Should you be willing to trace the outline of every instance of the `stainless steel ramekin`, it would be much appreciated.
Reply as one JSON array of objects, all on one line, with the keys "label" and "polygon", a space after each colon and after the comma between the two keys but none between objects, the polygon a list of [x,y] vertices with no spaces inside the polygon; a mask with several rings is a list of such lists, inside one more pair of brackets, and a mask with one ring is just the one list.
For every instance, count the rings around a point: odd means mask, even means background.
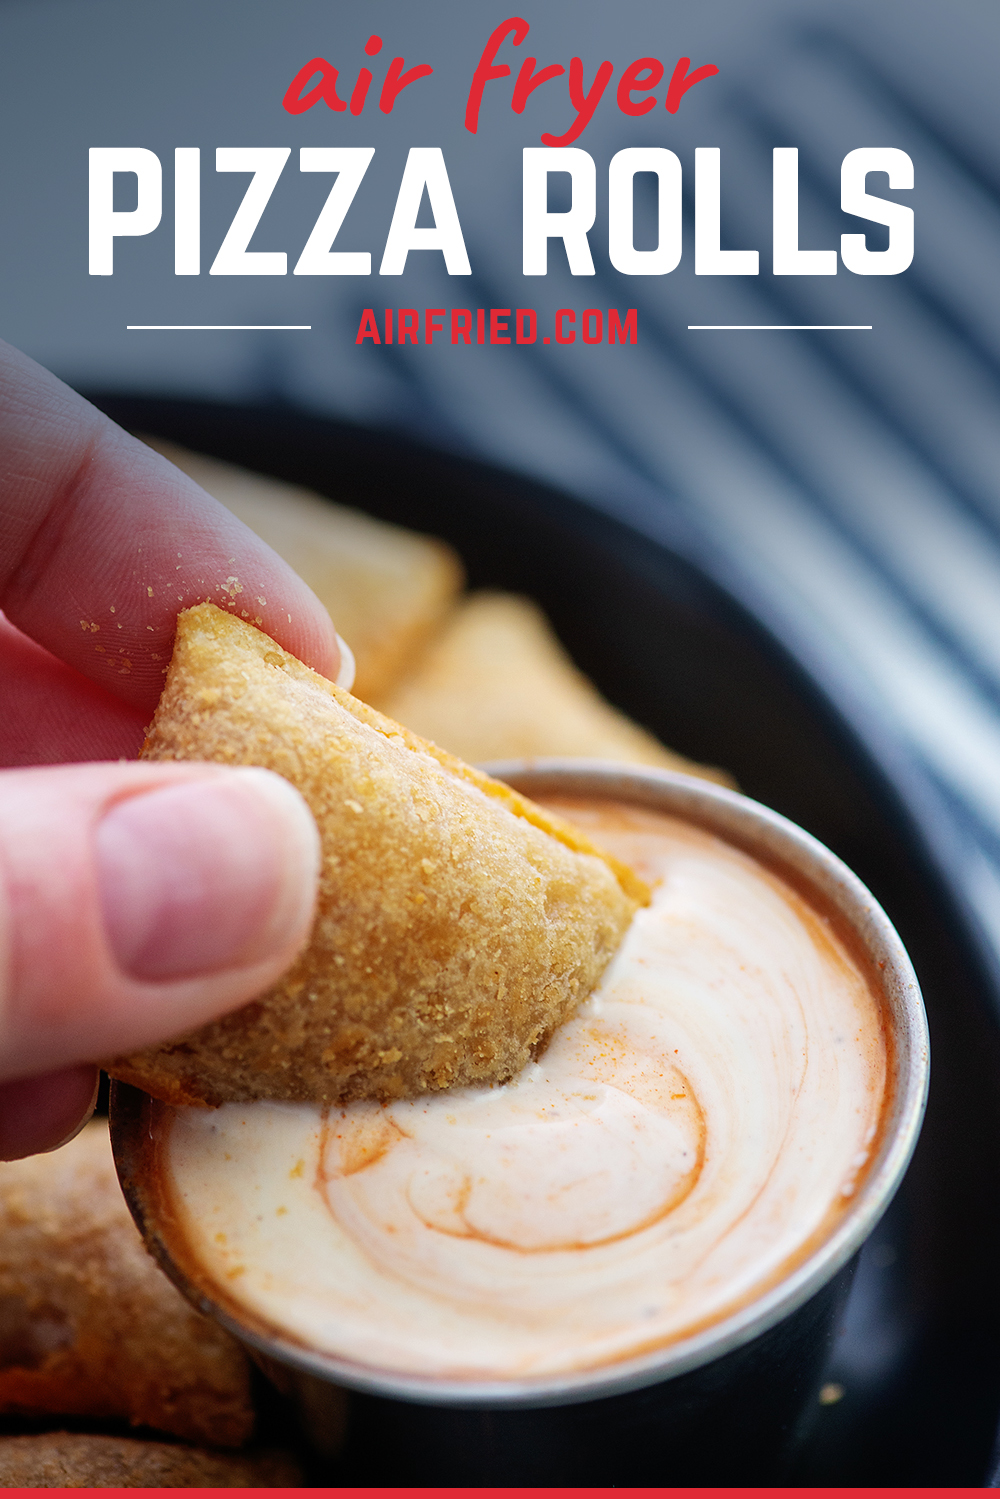
[{"label": "stainless steel ramekin", "polygon": [[[530,796],[564,795],[614,799],[683,817],[734,843],[790,879],[823,910],[835,914],[882,990],[890,1036],[886,1112],[878,1150],[851,1204],[830,1235],[779,1284],[717,1323],[659,1349],[610,1366],[540,1379],[461,1381],[401,1374],[308,1349],[276,1328],[264,1326],[233,1304],[180,1251],[168,1203],[151,1170],[153,1135],[164,1106],[121,1084],[112,1091],[111,1125],[116,1160],[125,1195],[147,1244],[167,1274],[199,1309],[213,1316],[266,1360],[320,1380],[395,1402],[510,1412],[596,1401],[610,1409],[622,1395],[679,1380],[672,1388],[689,1387],[691,1371],[730,1364],[744,1380],[755,1363],[736,1353],[790,1320],[834,1281],[872,1231],[898,1187],[915,1146],[925,1106],[929,1072],[928,1031],[917,981],[905,950],[884,912],[854,874],[816,839],[768,808],[711,783],[677,773],[588,761],[554,760],[496,764],[487,768]],[[548,1475],[543,1463],[519,1480],[502,1462],[493,1481],[557,1481],[567,1467]]]}]

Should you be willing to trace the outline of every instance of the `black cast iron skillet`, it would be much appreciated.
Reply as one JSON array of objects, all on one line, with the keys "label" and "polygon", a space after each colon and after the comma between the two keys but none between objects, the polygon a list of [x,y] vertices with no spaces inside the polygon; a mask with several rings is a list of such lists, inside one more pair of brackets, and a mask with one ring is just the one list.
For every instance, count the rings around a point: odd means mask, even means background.
[{"label": "black cast iron skillet", "polygon": [[[825,1404],[817,1404],[792,1481],[820,1485],[982,1485],[988,1481],[1000,1399],[1000,1010],[995,972],[950,872],[947,832],[925,785],[893,751],[876,713],[853,705],[797,662],[794,642],[783,643],[735,593],[733,581],[679,529],[671,541],[655,540],[563,493],[469,460],[448,456],[399,437],[275,407],[243,407],[98,393],[90,397],[119,423],[311,488],[382,518],[446,538],[462,555],[472,584],[525,592],[541,603],[573,657],[611,700],[685,755],[729,768],[745,791],[806,827],[850,864],[881,901],[910,951],[926,998],[932,1036],[932,1093],[921,1142],[896,1203],[864,1251],[840,1335],[831,1349]],[[377,1425],[377,1411],[358,1397],[356,1420]],[[364,1472],[342,1472],[328,1482],[372,1483]],[[433,1484],[431,1473],[405,1481]]]}]

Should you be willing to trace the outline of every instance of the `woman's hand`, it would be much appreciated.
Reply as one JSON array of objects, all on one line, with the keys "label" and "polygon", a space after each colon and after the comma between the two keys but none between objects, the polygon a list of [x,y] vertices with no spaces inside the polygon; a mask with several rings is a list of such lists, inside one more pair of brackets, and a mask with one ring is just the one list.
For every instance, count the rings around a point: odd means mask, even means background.
[{"label": "woman's hand", "polygon": [[289,784],[266,770],[134,762],[163,685],[178,611],[206,598],[250,620],[318,671],[335,679],[339,666],[338,642],[327,612],[303,582],[238,520],[160,456],[124,432],[29,359],[0,343],[0,608],[0,765],[14,768],[0,772],[0,1159],[52,1148],[77,1130],[92,1109],[99,1059],[181,1033],[244,1003],[285,971],[308,934],[318,875],[318,836],[306,804]]}]

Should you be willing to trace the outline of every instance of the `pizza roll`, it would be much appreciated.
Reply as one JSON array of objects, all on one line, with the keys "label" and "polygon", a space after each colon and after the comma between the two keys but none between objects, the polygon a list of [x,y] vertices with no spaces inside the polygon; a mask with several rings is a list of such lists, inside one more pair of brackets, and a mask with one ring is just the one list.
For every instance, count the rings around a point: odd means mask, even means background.
[{"label": "pizza roll", "polygon": [[655,737],[607,703],[567,656],[540,609],[526,598],[500,593],[473,593],[455,612],[406,678],[377,703],[384,712],[471,762],[536,757],[583,757],[657,766],[732,785],[732,779],[722,771],[687,760],[664,747]]},{"label": "pizza roll", "polygon": [[388,692],[446,615],[463,585],[463,571],[456,555],[445,543],[370,517],[295,486],[153,439],[144,439],[199,484],[278,553],[313,590],[330,613],[341,636],[349,643],[357,664],[353,692],[365,701]]},{"label": "pizza roll", "polygon": [[0,1487],[46,1488],[195,1488],[290,1487],[302,1485],[302,1473],[294,1459],[285,1453],[268,1451],[236,1454],[118,1436],[83,1433],[58,1432],[35,1435],[0,1437]]},{"label": "pizza roll", "polygon": [[123,1420],[192,1440],[237,1447],[249,1438],[254,1422],[248,1359],[235,1339],[188,1304],[149,1257],[122,1196],[112,1158],[106,1119],[90,1123],[76,1139],[53,1153],[0,1164],[0,1410],[6,1413],[67,1415]]},{"label": "pizza roll", "polygon": [[545,1044],[552,1032],[594,988],[647,889],[633,872],[598,852],[583,834],[506,787],[416,736],[310,670],[257,630],[209,603],[181,614],[171,668],[143,753],[146,758],[264,766],[284,776],[301,790],[317,821],[324,851],[318,905],[308,946],[282,981],[242,1009],[179,1039],[109,1063],[111,1073],[170,1103],[217,1103],[263,1098],[339,1103],[358,1098],[386,1100],[456,1085],[496,1083],[512,1078]]}]

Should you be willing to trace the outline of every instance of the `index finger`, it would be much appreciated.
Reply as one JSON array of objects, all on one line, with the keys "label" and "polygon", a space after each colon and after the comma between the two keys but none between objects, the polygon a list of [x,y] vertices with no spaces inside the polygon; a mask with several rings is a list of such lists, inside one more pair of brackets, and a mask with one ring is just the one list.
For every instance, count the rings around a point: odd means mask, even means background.
[{"label": "index finger", "polygon": [[129,435],[41,367],[6,344],[0,343],[0,606],[9,619],[48,650],[131,705],[150,713],[159,698],[179,611],[207,599],[255,624],[324,676],[336,677],[340,657],[332,620],[308,586],[252,532],[165,459]]}]

